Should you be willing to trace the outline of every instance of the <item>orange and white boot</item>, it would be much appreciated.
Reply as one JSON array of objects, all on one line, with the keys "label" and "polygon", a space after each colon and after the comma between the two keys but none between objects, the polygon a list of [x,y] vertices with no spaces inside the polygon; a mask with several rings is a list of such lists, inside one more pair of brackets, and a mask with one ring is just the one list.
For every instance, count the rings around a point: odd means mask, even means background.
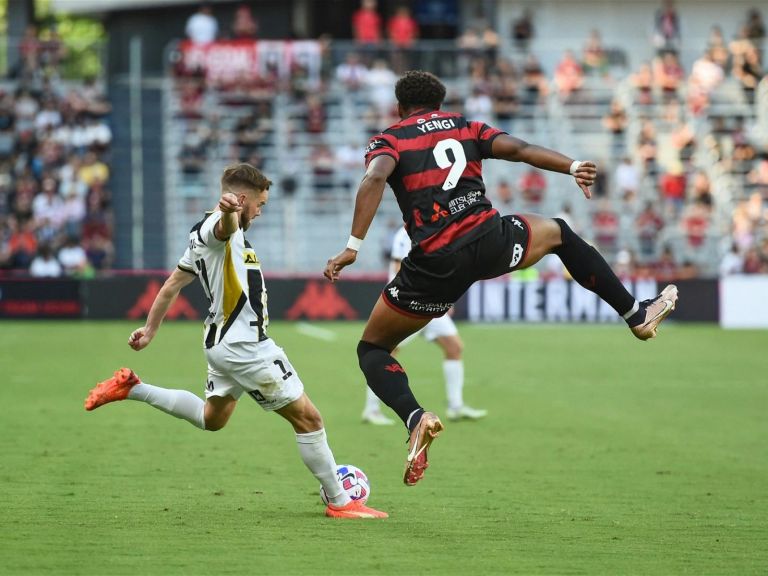
[{"label": "orange and white boot", "polygon": [[358,500],[352,500],[343,506],[335,506],[329,503],[324,513],[326,516],[334,518],[351,519],[367,519],[388,518],[388,513],[368,507],[362,502]]},{"label": "orange and white boot", "polygon": [[133,371],[128,368],[121,368],[115,372],[113,377],[99,383],[90,391],[84,403],[86,411],[91,411],[105,404],[126,399],[132,387],[140,382],[139,379]]}]

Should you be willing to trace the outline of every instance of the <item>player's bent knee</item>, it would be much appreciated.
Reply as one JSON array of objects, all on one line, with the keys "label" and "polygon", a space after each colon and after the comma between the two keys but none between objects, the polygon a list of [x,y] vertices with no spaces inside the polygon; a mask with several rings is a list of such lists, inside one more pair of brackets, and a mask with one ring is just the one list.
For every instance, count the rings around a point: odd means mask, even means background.
[{"label": "player's bent knee", "polygon": [[227,420],[219,420],[215,419],[210,422],[206,420],[205,425],[205,430],[210,432],[214,432],[218,431],[222,429],[226,426]]},{"label": "player's bent knee", "polygon": [[371,353],[375,358],[377,350],[389,354],[386,350],[380,347],[361,340],[358,344],[357,353],[360,369],[365,371],[366,367],[372,359]]}]

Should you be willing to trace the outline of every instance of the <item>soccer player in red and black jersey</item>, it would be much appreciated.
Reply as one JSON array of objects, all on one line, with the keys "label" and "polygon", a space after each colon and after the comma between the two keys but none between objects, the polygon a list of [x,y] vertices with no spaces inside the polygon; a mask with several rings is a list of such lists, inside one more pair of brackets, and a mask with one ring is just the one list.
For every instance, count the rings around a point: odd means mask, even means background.
[{"label": "soccer player in red and black jersey", "polygon": [[623,317],[636,337],[644,341],[655,336],[658,324],[671,312],[677,299],[677,287],[668,285],[657,298],[639,302],[629,293],[599,253],[573,232],[561,218],[550,219],[533,214],[500,216],[487,199],[482,178],[482,159],[493,158],[526,163],[538,168],[571,175],[588,200],[597,171],[595,163],[577,161],[555,151],[529,144],[483,123],[471,121],[459,114],[440,111],[446,88],[434,74],[411,70],[398,80],[395,89],[401,121],[370,140],[366,153],[367,169],[358,190],[350,238],[346,249],[328,261],[324,274],[332,282],[338,280],[342,269],[353,263],[382,198],[386,182],[395,194],[413,245],[409,256],[402,261],[400,271],[384,290],[370,316],[357,349],[360,366],[372,391],[399,415],[411,434],[404,478],[408,486],[420,481],[427,466],[427,449],[443,427],[438,417],[420,406],[409,387],[404,368],[389,354],[401,341],[426,325],[431,318],[443,315],[474,282],[531,266],[551,252],[559,256],[573,278],[581,285],[597,294]]}]

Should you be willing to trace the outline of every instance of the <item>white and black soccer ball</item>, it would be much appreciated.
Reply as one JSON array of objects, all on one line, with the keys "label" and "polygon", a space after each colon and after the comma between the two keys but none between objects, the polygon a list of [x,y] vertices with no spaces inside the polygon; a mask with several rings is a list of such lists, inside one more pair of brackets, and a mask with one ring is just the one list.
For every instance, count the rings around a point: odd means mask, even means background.
[{"label": "white and black soccer ball", "polygon": [[[337,477],[342,487],[352,500],[358,501],[365,503],[368,499],[370,495],[371,489],[369,481],[365,473],[360,469],[352,465],[337,465]],[[323,487],[321,485],[320,490],[320,495],[324,504],[328,504],[329,500]]]}]

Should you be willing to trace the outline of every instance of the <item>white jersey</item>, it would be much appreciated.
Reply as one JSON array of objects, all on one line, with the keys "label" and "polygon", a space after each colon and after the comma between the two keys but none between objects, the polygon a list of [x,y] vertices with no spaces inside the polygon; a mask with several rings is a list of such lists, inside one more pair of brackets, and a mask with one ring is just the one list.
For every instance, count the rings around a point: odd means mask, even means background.
[{"label": "white jersey", "polygon": [[188,247],[177,265],[180,269],[197,275],[210,302],[209,312],[205,320],[204,344],[207,349],[221,342],[259,342],[267,339],[266,332],[268,323],[267,294],[258,258],[245,237],[242,229],[238,229],[224,242],[215,237],[214,228],[223,215],[219,210],[208,214],[191,229]]},{"label": "white jersey", "polygon": [[405,228],[402,226],[394,236],[391,249],[389,273],[389,280],[391,281],[396,274],[394,261],[393,263],[392,260],[396,260],[401,261],[407,257],[410,252],[412,245],[411,240]]}]

